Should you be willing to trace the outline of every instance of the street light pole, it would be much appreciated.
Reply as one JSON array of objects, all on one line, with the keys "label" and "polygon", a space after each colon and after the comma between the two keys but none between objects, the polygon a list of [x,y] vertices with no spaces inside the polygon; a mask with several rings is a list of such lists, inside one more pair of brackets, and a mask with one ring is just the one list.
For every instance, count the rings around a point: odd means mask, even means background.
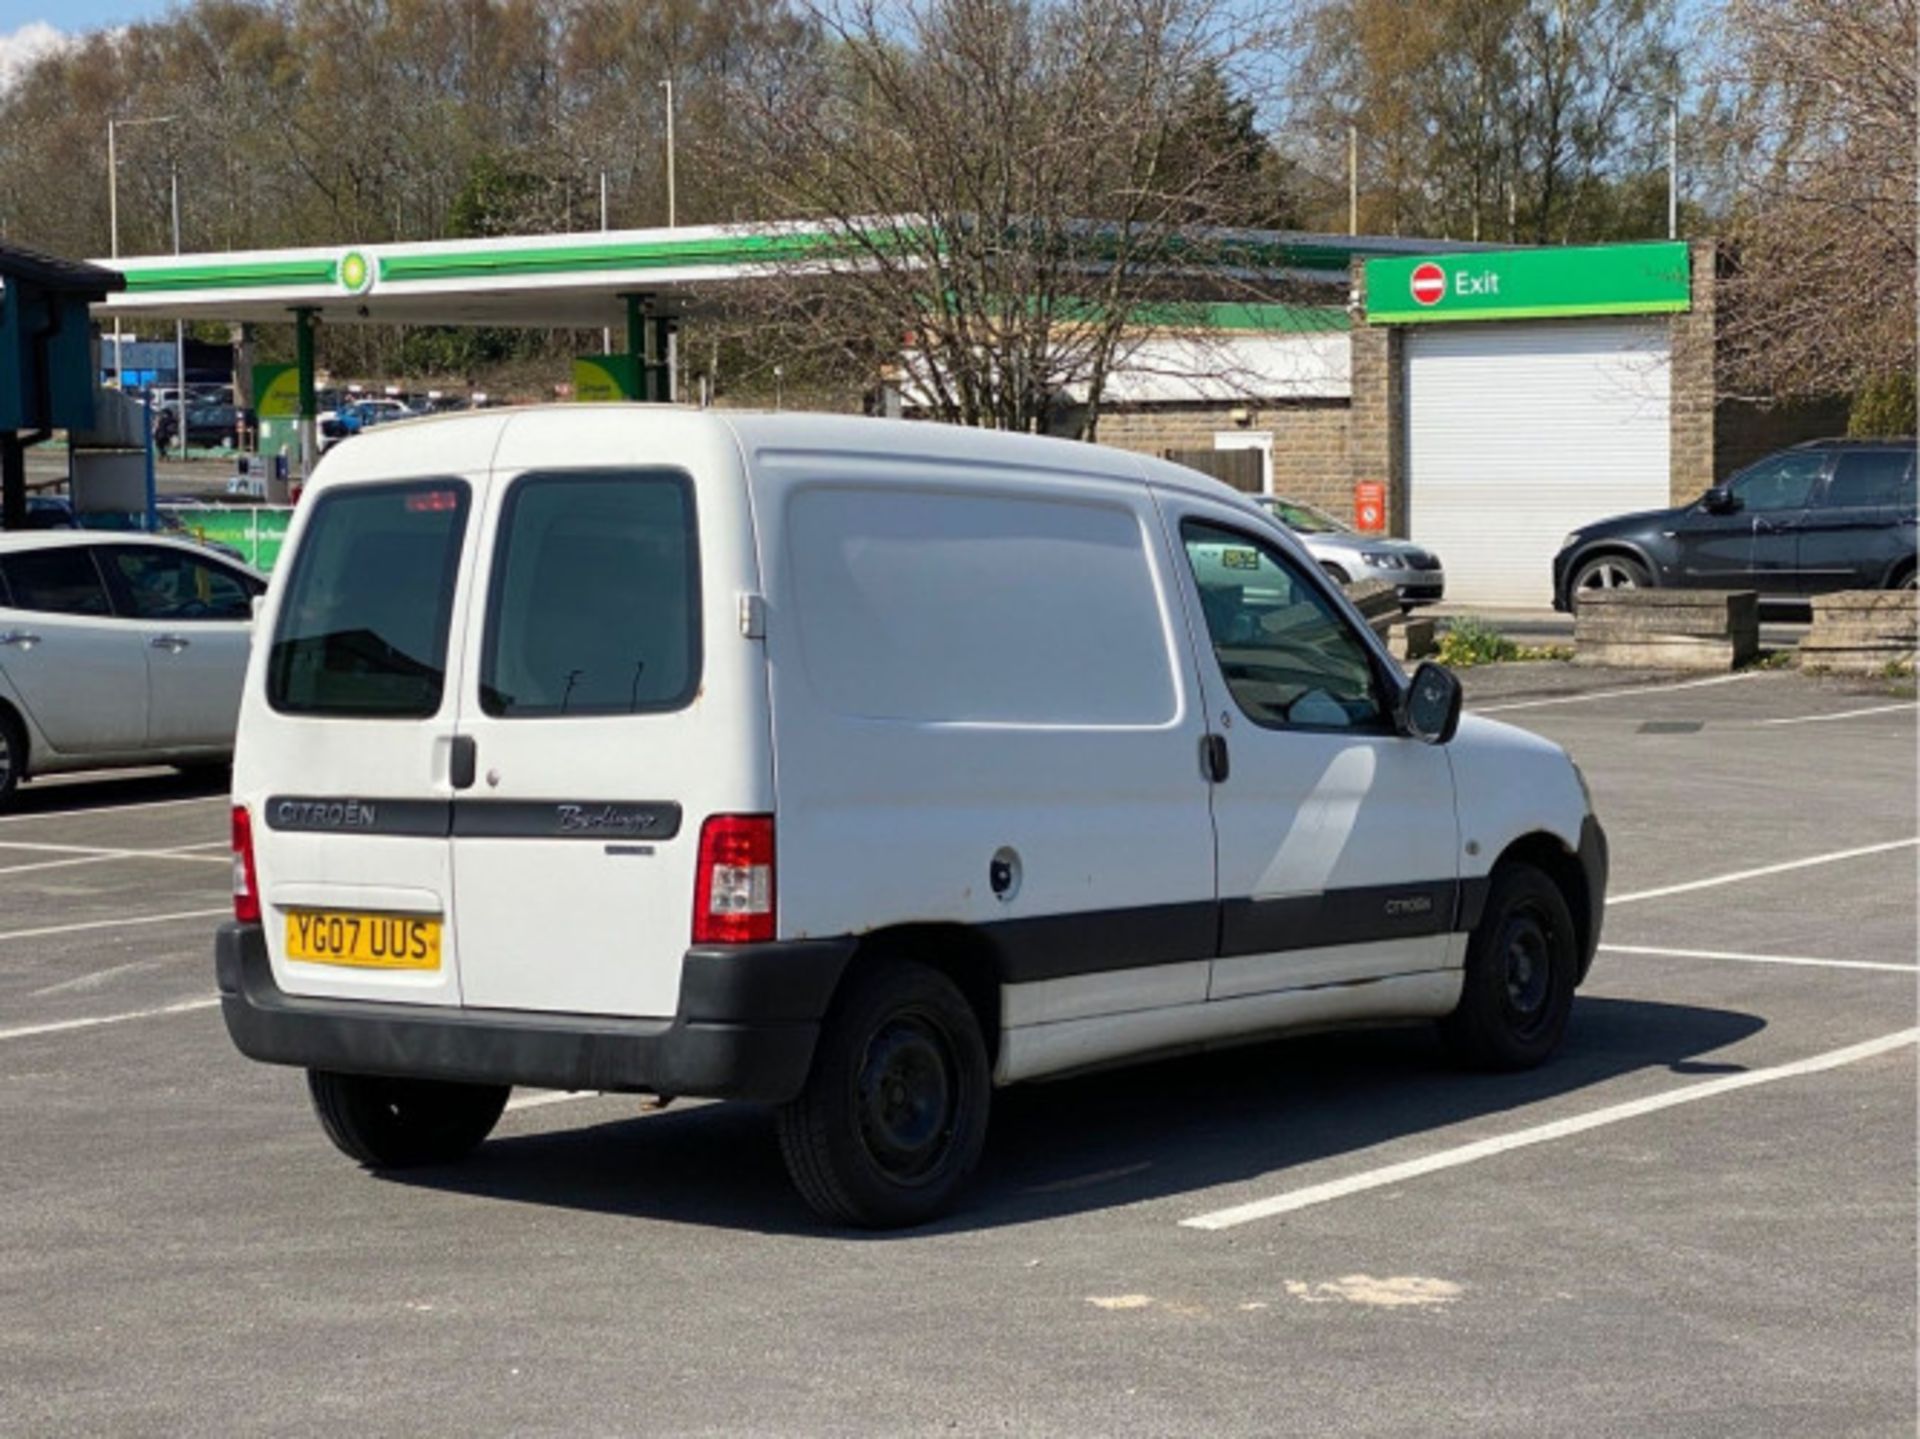
[{"label": "street light pole", "polygon": [[[108,118],[110,235],[110,257],[117,260],[119,256],[117,218],[117,128],[142,125],[172,123],[178,116],[166,115],[162,116],[125,119]],[[116,315],[114,326],[115,348],[115,388],[124,388],[121,325]]]},{"label": "street light pole", "polygon": [[1669,96],[1668,168],[1669,172],[1668,218],[1668,239],[1677,239],[1677,202],[1678,198],[1677,159],[1678,105],[1677,96]]},{"label": "street light pole", "polygon": [[[181,457],[186,458],[188,446],[184,339],[184,321],[176,317],[176,385],[176,406]],[[170,192],[173,253],[177,258],[181,253],[181,232],[178,160],[172,163],[170,178]]]},{"label": "street light pole", "polygon": [[[607,172],[603,169],[599,175],[600,221],[600,228],[603,233],[609,229],[608,178]],[[610,327],[603,327],[602,338],[602,355],[610,355],[612,352]]]},{"label": "street light pole", "polygon": [[677,227],[677,215],[675,181],[675,147],[673,81],[669,78],[660,82],[666,93],[666,168],[668,211],[668,228]]}]

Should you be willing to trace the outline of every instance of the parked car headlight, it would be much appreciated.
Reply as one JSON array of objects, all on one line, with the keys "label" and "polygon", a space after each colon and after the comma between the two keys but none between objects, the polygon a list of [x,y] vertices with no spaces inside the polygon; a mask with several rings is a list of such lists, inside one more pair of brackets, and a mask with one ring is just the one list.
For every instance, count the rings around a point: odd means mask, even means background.
[{"label": "parked car headlight", "polygon": [[1574,531],[1565,536],[1560,547],[1563,551],[1571,548],[1578,544],[1583,537],[1583,532]]},{"label": "parked car headlight", "polygon": [[1363,552],[1362,558],[1370,567],[1385,569],[1398,569],[1406,567],[1404,559],[1400,555],[1384,552]]}]

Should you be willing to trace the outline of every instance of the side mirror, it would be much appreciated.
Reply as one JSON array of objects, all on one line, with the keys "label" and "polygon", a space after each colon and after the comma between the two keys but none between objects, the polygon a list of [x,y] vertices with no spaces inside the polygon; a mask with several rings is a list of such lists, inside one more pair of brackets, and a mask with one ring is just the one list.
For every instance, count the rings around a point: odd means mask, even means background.
[{"label": "side mirror", "polygon": [[1707,491],[1701,502],[1701,508],[1709,514],[1730,514],[1742,509],[1741,499],[1725,486],[1714,486]]},{"label": "side mirror", "polygon": [[1431,662],[1422,662],[1415,671],[1401,705],[1399,726],[1403,734],[1429,744],[1447,744],[1457,732],[1463,701],[1463,692],[1459,680],[1452,672]]}]

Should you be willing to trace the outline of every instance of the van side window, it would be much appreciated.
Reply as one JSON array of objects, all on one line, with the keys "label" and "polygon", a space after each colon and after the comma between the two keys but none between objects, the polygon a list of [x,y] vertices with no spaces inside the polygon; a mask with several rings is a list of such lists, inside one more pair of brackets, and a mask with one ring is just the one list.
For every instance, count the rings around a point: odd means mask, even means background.
[{"label": "van side window", "polygon": [[1180,712],[1169,630],[1140,517],[1117,503],[1002,493],[815,485],[796,491],[787,504],[787,544],[798,633],[810,686],[822,704],[841,716],[914,723],[981,723],[1126,727],[1165,725]]},{"label": "van side window", "polygon": [[316,498],[280,609],[268,665],[268,701],[281,712],[373,717],[425,718],[440,709],[454,591],[469,505],[469,488],[451,479],[342,488]]},{"label": "van side window", "polygon": [[699,575],[692,485],[683,472],[530,474],[515,482],[504,503],[493,565],[479,699],[487,713],[502,717],[617,715],[678,709],[691,701],[700,674]]},{"label": "van side window", "polygon": [[1273,728],[1379,730],[1388,727],[1369,653],[1331,602],[1286,556],[1263,541],[1211,524],[1189,521],[1182,525],[1183,544],[1194,574],[1206,624],[1223,677],[1239,708],[1256,723]]}]

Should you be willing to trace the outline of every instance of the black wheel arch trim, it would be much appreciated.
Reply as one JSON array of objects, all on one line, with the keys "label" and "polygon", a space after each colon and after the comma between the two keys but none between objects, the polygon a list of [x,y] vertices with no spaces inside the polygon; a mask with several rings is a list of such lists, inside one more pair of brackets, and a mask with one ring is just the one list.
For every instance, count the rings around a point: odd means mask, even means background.
[{"label": "black wheel arch trim", "polygon": [[1542,832],[1535,836],[1523,836],[1507,847],[1487,875],[1473,877],[1462,881],[1456,930],[1469,931],[1477,927],[1483,915],[1494,871],[1514,851],[1537,837],[1551,841],[1559,855],[1578,867],[1583,892],[1564,895],[1579,930],[1579,963],[1575,983],[1584,983],[1596,955],[1602,929],[1610,863],[1609,845],[1603,828],[1595,816],[1588,814],[1582,820],[1577,846],[1570,852],[1562,839]]}]

